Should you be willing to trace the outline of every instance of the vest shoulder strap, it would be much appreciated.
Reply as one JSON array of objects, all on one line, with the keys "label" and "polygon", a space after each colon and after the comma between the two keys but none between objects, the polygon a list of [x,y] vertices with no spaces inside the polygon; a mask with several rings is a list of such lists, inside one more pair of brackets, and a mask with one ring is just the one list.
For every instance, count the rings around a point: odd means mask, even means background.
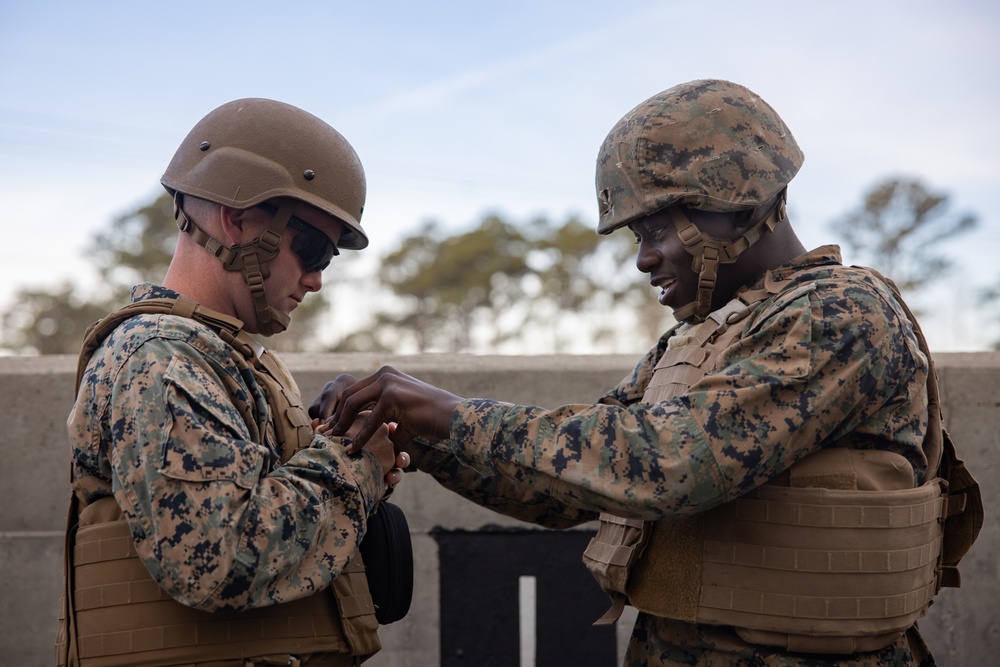
[{"label": "vest shoulder strap", "polygon": [[[160,314],[175,315],[195,320],[213,329],[228,343],[233,344],[227,338],[234,340],[242,331],[243,324],[240,320],[206,308],[189,298],[181,296],[176,299],[166,298],[148,299],[131,303],[109,314],[89,326],[85,334],[78,362],[75,385],[77,392],[88,362],[92,355],[110,333],[125,321],[135,316],[145,314]],[[238,347],[243,354],[247,357],[247,351]],[[245,340],[253,342],[250,338],[244,334]]]}]

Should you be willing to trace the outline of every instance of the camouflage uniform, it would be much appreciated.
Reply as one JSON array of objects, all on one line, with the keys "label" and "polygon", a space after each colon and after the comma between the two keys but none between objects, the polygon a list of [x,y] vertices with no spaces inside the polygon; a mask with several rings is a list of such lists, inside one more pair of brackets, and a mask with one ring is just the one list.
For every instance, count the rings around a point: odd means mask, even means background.
[{"label": "camouflage uniform", "polygon": [[[593,405],[571,405],[551,410],[476,398],[464,401],[453,414],[450,440],[429,443],[433,449],[414,452],[415,462],[445,485],[494,510],[551,527],[565,527],[596,518],[603,511],[630,518],[652,520],[705,511],[740,496],[775,477],[806,456],[830,444],[891,451],[906,457],[914,468],[914,485],[921,483],[928,463],[921,447],[928,420],[926,386],[928,366],[906,314],[884,285],[840,263],[839,248],[827,245],[763,275],[750,289],[760,288],[766,280],[792,279],[782,292],[758,305],[745,321],[739,338],[718,360],[714,369],[681,397],[651,405],[639,403],[657,361],[666,349],[670,333],[661,338],[627,378]],[[915,630],[881,651],[831,660],[835,656],[792,655],[772,647],[747,645],[728,627],[689,624],[640,613],[628,650],[627,665],[912,665],[926,652]]]},{"label": "camouflage uniform", "polygon": [[[236,352],[211,329],[188,318],[165,315],[139,315],[117,327],[90,359],[69,424],[77,492],[86,504],[113,494],[129,525],[139,555],[156,582],[180,603],[207,611],[240,611],[307,597],[329,586],[358,548],[368,515],[386,488],[375,454],[346,455],[341,445],[319,435],[282,465],[264,391],[249,371],[241,373],[231,358]],[[179,296],[171,290],[145,283],[133,289],[133,300]]]}]

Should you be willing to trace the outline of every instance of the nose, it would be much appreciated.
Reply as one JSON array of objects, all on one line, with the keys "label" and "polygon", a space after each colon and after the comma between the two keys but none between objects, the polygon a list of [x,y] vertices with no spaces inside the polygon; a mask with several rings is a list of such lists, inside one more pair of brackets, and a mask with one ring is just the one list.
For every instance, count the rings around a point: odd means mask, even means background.
[{"label": "nose", "polygon": [[641,241],[639,244],[636,257],[636,265],[638,270],[643,273],[650,273],[657,265],[661,258],[659,252],[655,249],[655,245],[646,241]]},{"label": "nose", "polygon": [[322,288],[322,271],[318,270],[303,273],[301,283],[308,291],[317,292]]}]

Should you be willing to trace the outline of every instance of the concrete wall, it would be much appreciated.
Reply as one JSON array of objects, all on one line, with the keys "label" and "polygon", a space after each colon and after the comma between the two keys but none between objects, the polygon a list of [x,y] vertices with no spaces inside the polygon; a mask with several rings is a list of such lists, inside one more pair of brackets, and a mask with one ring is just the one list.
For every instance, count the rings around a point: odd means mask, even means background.
[{"label": "concrete wall", "polygon": [[[70,357],[0,358],[0,450],[4,455],[0,476],[0,663],[30,667],[52,664],[54,630],[60,585],[63,531],[68,490],[68,452],[64,422],[70,408],[75,359]],[[940,354],[937,359],[948,425],[964,458],[982,485],[987,512],[985,529],[962,565],[963,588],[944,590],[920,626],[940,665],[951,667],[993,664],[1000,650],[1000,575],[998,568],[1000,489],[996,482],[1000,467],[1000,354]],[[304,396],[312,398],[325,381],[344,371],[361,377],[387,363],[465,396],[484,396],[549,406],[572,402],[589,402],[630,370],[634,357],[471,357],[439,356],[383,357],[375,355],[289,355],[284,357],[300,384]],[[447,661],[441,655],[438,625],[440,614],[438,546],[431,533],[436,529],[528,528],[445,493],[423,475],[409,475],[393,497],[406,511],[413,540],[416,567],[413,604],[408,618],[382,629],[384,651],[368,663],[374,667],[439,665]],[[618,637],[627,636],[629,620],[619,624]]]}]

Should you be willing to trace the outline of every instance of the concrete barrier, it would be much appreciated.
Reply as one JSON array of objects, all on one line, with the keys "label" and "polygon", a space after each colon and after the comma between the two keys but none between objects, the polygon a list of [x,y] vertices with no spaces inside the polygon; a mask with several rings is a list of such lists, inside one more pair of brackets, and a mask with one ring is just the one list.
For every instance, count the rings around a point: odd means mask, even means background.
[{"label": "concrete barrier", "polygon": [[[65,420],[71,405],[75,357],[0,357],[0,450],[4,456],[0,482],[0,663],[30,667],[53,664],[53,640],[60,589],[63,531],[68,493],[69,467]],[[1000,353],[940,354],[937,358],[947,423],[961,453],[982,486],[988,516],[982,534],[962,565],[963,588],[944,590],[920,626],[940,666],[953,667],[992,664],[1000,653],[1000,573],[998,569],[1000,487],[995,482],[1000,471]],[[457,616],[449,607],[456,598],[441,581],[460,574],[452,568],[442,569],[444,560],[482,547],[468,544],[481,536],[540,535],[527,525],[489,512],[446,492],[424,475],[409,475],[392,499],[407,511],[416,563],[413,605],[407,619],[382,628],[383,651],[367,664],[376,667],[470,664],[472,653],[446,626]],[[465,396],[485,396],[547,406],[591,401],[622,378],[636,360],[633,356],[477,357],[473,356],[285,355],[305,397],[314,397],[325,381],[344,371],[361,377],[387,363]],[[522,578],[520,595],[545,613],[522,615],[520,627],[496,636],[495,655],[516,655],[516,644],[537,646],[538,665],[566,663],[546,662],[546,644],[584,642],[590,629],[554,639],[551,634],[570,631],[551,629],[552,608],[574,611],[581,606],[575,598],[553,601],[543,578],[535,587],[534,574]],[[502,625],[518,611],[490,596],[507,594],[469,591],[473,609],[497,614],[482,620],[482,633],[490,623]],[[589,664],[611,665],[619,660],[631,618],[625,618],[604,642],[614,642],[611,654],[594,650]],[[546,546],[543,561],[555,560],[567,546]],[[563,582],[571,596],[589,586]],[[537,636],[523,626],[526,618],[537,625]],[[505,589],[518,596],[517,582]],[[500,539],[489,544],[514,544]]]}]

